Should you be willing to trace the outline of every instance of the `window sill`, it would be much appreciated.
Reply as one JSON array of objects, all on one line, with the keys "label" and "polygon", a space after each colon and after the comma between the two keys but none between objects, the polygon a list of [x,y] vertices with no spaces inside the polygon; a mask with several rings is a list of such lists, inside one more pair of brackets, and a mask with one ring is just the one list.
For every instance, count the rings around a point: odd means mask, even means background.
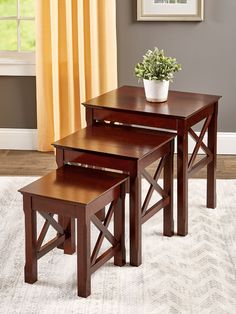
[{"label": "window sill", "polygon": [[34,76],[36,75],[35,66],[35,58],[34,54],[8,54],[8,55],[0,53],[0,76]]},{"label": "window sill", "polygon": [[29,64],[2,64],[0,60],[0,76],[36,76],[35,65]]}]

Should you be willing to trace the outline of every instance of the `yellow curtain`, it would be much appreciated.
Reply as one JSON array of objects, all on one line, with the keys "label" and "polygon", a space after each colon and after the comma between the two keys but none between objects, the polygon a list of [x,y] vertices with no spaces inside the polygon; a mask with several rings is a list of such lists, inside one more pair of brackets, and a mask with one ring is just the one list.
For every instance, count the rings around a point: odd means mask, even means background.
[{"label": "yellow curtain", "polygon": [[41,0],[36,2],[36,71],[37,95],[38,151],[52,151],[51,143],[71,133],[85,125],[84,114],[81,102],[117,87],[117,61],[116,38],[116,0]]}]

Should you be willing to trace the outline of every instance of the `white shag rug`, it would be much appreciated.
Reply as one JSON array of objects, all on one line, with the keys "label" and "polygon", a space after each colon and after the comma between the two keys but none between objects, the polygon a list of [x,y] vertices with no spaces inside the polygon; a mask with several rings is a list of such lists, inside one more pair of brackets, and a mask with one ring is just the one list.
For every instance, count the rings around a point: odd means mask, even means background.
[{"label": "white shag rug", "polygon": [[[76,280],[76,255],[70,256],[63,255],[62,251],[55,249],[39,260],[38,282],[32,285],[25,284],[23,279],[24,257],[24,217],[22,207],[22,197],[16,190],[36,179],[31,177],[0,177],[0,313],[45,313],[108,314],[189,313],[194,314],[201,313],[236,313],[236,180],[221,180],[217,181],[218,204],[217,209],[206,209],[205,204],[206,185],[205,180],[190,180],[189,189],[189,235],[185,237],[175,236],[171,238],[162,236],[162,212],[158,213],[143,226],[143,265],[137,268],[127,264],[124,268],[117,267],[110,261],[96,272],[92,277],[92,295],[86,299],[77,297]],[[128,234],[126,234],[128,254]]]}]

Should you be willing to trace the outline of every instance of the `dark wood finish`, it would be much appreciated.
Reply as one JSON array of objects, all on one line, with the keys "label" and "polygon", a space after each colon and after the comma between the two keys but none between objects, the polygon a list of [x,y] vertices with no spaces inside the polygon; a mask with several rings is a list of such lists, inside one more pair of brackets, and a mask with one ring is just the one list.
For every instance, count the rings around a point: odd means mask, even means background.
[{"label": "dark wood finish", "polygon": [[[212,155],[211,151],[209,149],[204,143],[202,140],[200,144],[201,147],[208,156]],[[197,144],[199,140],[199,136],[197,136],[195,132],[190,128],[189,131],[189,135],[194,139]]]},{"label": "dark wood finish", "polygon": [[92,126],[87,127],[64,138],[52,144],[57,148],[62,149],[80,150],[82,152],[92,152],[110,157],[110,155],[126,158],[140,159],[157,150],[157,148],[161,147],[166,143],[173,139],[174,134],[143,129],[123,126],[115,126],[103,123],[99,123]]},{"label": "dark wood finish", "polygon": [[[32,209],[36,211],[41,211],[39,210],[53,214],[57,214],[61,215],[63,214],[67,216],[65,217],[72,217],[76,218],[77,214],[75,207],[70,206],[68,203],[61,200],[57,200],[55,199],[53,200],[55,208],[51,206],[46,198],[42,196],[35,196],[32,200]],[[58,221],[61,226],[63,225]]]},{"label": "dark wood finish", "polygon": [[[63,250],[64,250],[64,254],[66,254],[70,255],[74,254],[76,250],[75,243],[75,222],[71,217],[67,217],[60,215],[59,214],[58,219],[59,224],[63,226],[63,228],[66,232],[66,241],[65,241],[61,244],[57,247]],[[63,167],[64,163],[64,159],[63,150],[59,150],[56,155],[56,161],[58,168]]]},{"label": "dark wood finish", "polygon": [[186,125],[184,120],[183,122],[179,122],[180,127],[177,139],[177,197],[177,231],[179,235],[187,235],[188,231],[188,134],[186,130]]},{"label": "dark wood finish", "polygon": [[53,218],[51,212],[50,214],[40,211],[39,210],[40,215],[57,231],[59,235],[63,235],[64,234],[64,230],[62,226]]},{"label": "dark wood finish", "polygon": [[107,228],[107,226],[104,226],[102,222],[95,216],[97,215],[94,215],[91,219],[93,223],[104,235],[109,242],[114,246],[118,245],[116,240],[111,233]]},{"label": "dark wood finish", "polygon": [[[134,127],[105,124],[106,123],[96,123],[91,126],[85,128],[54,143],[57,153],[64,158],[63,163],[85,164],[91,167],[93,166],[114,169],[129,173],[130,177],[130,259],[131,265],[138,266],[141,264],[141,224],[148,219],[142,219],[141,198],[141,176],[147,177],[151,185],[164,196],[163,192],[156,182],[145,170],[145,168],[160,158],[170,154],[171,147],[169,143],[174,141],[175,134],[165,132],[149,130]],[[163,198],[159,205],[158,210],[166,206],[169,200],[165,201],[163,196]],[[91,119],[91,111],[89,108],[87,116]],[[148,214],[149,219],[155,212],[153,207],[153,214]],[[173,158],[173,152],[171,152],[171,158]]]},{"label": "dark wood finish", "polygon": [[[162,199],[158,201],[155,205],[151,206],[141,218],[142,224],[144,223],[163,208],[164,208],[169,204],[170,200],[170,198],[168,197],[163,199]],[[166,232],[164,231],[168,229],[164,227],[167,225],[167,221],[165,220],[163,220],[163,234],[167,236],[172,236],[173,234],[172,232],[171,234]]]},{"label": "dark wood finish", "polygon": [[120,187],[120,196],[117,203],[117,209],[114,213],[114,236],[117,240],[119,246],[120,244],[120,249],[116,251],[115,255],[114,256],[114,264],[118,266],[122,266],[125,265],[126,261],[125,240],[125,193],[126,187],[123,183]]},{"label": "dark wood finish", "polygon": [[[37,250],[39,250],[40,249],[42,244],[44,240],[48,230],[50,226],[50,225],[49,221],[46,220],[42,228],[39,236],[37,242]],[[53,217],[54,214],[48,214]]]},{"label": "dark wood finish", "polygon": [[208,146],[210,150],[212,153],[212,161],[208,164],[207,169],[207,207],[211,208],[215,208],[216,206],[216,173],[217,151],[217,123],[218,107],[218,103],[214,103],[214,111],[212,119],[211,119],[208,131]]},{"label": "dark wood finish", "polygon": [[31,196],[29,195],[24,195],[23,198],[23,207],[25,215],[25,258],[26,260],[24,269],[25,281],[26,282],[32,284],[37,281],[37,225],[36,212],[32,211],[31,208]]},{"label": "dark wood finish", "polygon": [[[150,185],[148,192],[143,203],[142,210],[142,215],[144,215],[147,209],[149,203],[151,199],[152,195],[154,191],[154,186],[152,185]],[[161,174],[163,168],[165,164],[166,155],[165,157],[162,157],[157,168],[153,177],[154,180],[157,181]]]},{"label": "dark wood finish", "polygon": [[115,247],[113,247],[109,249],[100,256],[98,258],[96,262],[91,268],[91,273],[95,272],[98,269],[105,263],[110,259],[113,257],[114,257],[118,250],[120,250],[120,244],[119,244]]},{"label": "dark wood finish", "polygon": [[[0,176],[42,176],[46,174],[52,170],[57,168],[55,160],[55,157],[53,153],[45,153],[34,151],[4,150],[0,150]],[[217,155],[217,160],[216,175],[217,179],[236,179],[236,156],[232,155]],[[196,172],[191,173],[191,178],[198,178],[205,179],[207,176],[207,172],[206,167],[200,169]],[[156,167],[155,163],[147,167],[148,171],[153,174],[155,173]],[[176,178],[176,163],[177,157],[175,154],[174,159],[174,178]],[[197,156],[196,162],[202,158],[201,154]]]},{"label": "dark wood finish", "polygon": [[[125,264],[124,210],[125,190],[125,186],[128,176],[123,174],[85,168],[70,166],[63,166],[42,178],[19,190],[23,195],[23,201],[25,216],[25,235],[26,251],[25,278],[26,283],[34,283],[37,279],[37,260],[56,247],[66,241],[66,237],[67,229],[53,218],[54,214],[60,215],[63,217],[77,218],[78,234],[77,245],[78,249],[77,253],[78,277],[78,295],[82,297],[87,297],[91,292],[91,274],[102,265],[111,258],[114,257],[114,264],[120,266]],[[99,229],[100,233],[91,256],[90,229],[91,221]],[[107,204],[111,203],[108,213],[103,224],[95,214]],[[44,224],[37,240],[37,235],[36,212],[38,212],[47,220]],[[57,233],[55,237],[42,246],[42,244],[46,235],[49,225],[53,227]],[[110,242],[111,247],[98,257],[104,237]],[[109,223],[114,213],[114,236],[108,229]],[[57,209],[60,202],[62,205],[57,213]],[[49,209],[53,208],[53,214]]]},{"label": "dark wood finish", "polygon": [[[105,237],[105,233],[101,231],[99,235],[93,251],[92,254],[91,258],[91,262],[92,266],[96,263],[96,260],[102,244]],[[111,220],[114,210],[114,202],[115,201],[111,202],[107,215],[105,218],[104,223],[104,227],[107,228]],[[95,224],[96,226],[96,222],[95,220]]]},{"label": "dark wood finish", "polygon": [[[98,124],[94,126],[85,128],[52,144],[60,149],[57,152],[57,159],[61,161],[59,165],[64,164],[62,159],[65,153],[62,152],[61,148],[76,150],[91,152],[102,154],[106,156],[120,156],[139,159],[147,154],[157,151],[157,146],[162,146],[165,142],[169,141],[169,137],[165,133],[161,132],[158,133],[159,137],[158,139],[156,132],[150,131],[143,132],[145,131],[139,129],[133,130],[130,128],[122,126],[111,127],[110,125]],[[102,221],[104,218],[104,213],[100,211],[99,217]],[[89,159],[84,158],[84,163],[89,163]],[[104,166],[109,167],[108,162]],[[147,135],[149,137],[147,142],[146,139]],[[114,168],[112,164],[111,166],[112,170]],[[99,145],[99,149],[95,148]],[[90,117],[90,114],[86,115]],[[81,159],[80,163],[83,163]]]},{"label": "dark wood finish", "polygon": [[[58,219],[58,220],[64,227],[67,231],[66,236],[67,234],[66,240],[63,244],[58,247],[58,248],[63,249],[65,254],[73,254],[75,251],[75,222],[69,217],[64,217],[60,215],[59,214]],[[56,155],[56,159],[58,167],[62,167],[64,164],[64,150],[59,149]],[[105,211],[103,208],[101,211],[96,214],[99,218],[100,220],[104,220],[105,216]]]},{"label": "dark wood finish", "polygon": [[86,212],[78,210],[79,214],[77,221],[78,232],[77,233],[77,247],[78,251],[77,258],[77,268],[78,296],[85,297],[89,296],[91,293],[91,283],[90,260],[90,254],[91,250],[90,243],[90,220]]},{"label": "dark wood finish", "polygon": [[145,169],[142,172],[142,174],[147,181],[152,185],[150,186],[153,186],[156,191],[157,192],[163,197],[168,197],[168,193],[163,189],[160,186]]},{"label": "dark wood finish", "polygon": [[37,259],[41,258],[42,257],[53,249],[57,247],[59,245],[65,241],[65,236],[64,234],[60,236],[58,235],[51,240],[40,248],[37,252]]},{"label": "dark wood finish", "polygon": [[[156,117],[151,115],[144,112],[143,113],[139,112],[136,113],[127,111],[119,111],[118,113],[118,110],[114,111],[101,108],[100,109],[94,108],[93,110],[93,114],[94,120],[100,121],[104,121],[119,122],[130,125],[137,125],[150,126],[160,128],[166,128],[167,124],[169,129],[177,130],[177,122],[170,119],[166,117],[159,117],[157,122]],[[142,122],[140,125],[140,120],[142,120]],[[88,108],[91,109],[93,108]],[[116,114],[119,113],[118,115]]]},{"label": "dark wood finish", "polygon": [[[51,172],[47,175],[41,178],[19,190],[19,192],[39,196],[46,198],[53,199],[74,205],[85,205],[87,206],[102,195],[109,192],[110,190],[114,190],[114,187],[119,186],[122,179],[122,177],[124,181],[127,176],[119,173],[107,172],[95,169],[90,169],[79,167],[65,165],[65,166]],[[100,181],[99,176],[104,179]],[[93,184],[91,187],[91,181]]]},{"label": "dark wood finish", "polygon": [[164,192],[165,190],[167,196],[164,198],[168,197],[169,201],[165,207],[164,211],[163,212],[164,216],[163,223],[164,235],[168,236],[172,236],[174,234],[174,230],[173,209],[173,160],[172,155],[174,151],[174,143],[172,142],[171,144],[170,153],[166,158],[164,166]]},{"label": "dark wood finish", "polygon": [[139,113],[154,116],[152,115],[168,118],[166,119],[179,118],[186,119],[202,111],[202,110],[215,103],[219,100],[220,96],[174,91],[169,91],[168,102],[158,103],[153,103],[147,102],[145,96],[143,88],[128,86],[124,86],[122,87],[87,101],[83,104],[91,108],[107,109],[111,109],[113,112],[117,110],[120,111]]},{"label": "dark wood finish", "polygon": [[134,175],[130,175],[130,264],[134,266],[138,266],[141,265],[142,261],[142,240],[141,227],[142,223],[141,216],[142,218],[141,211],[141,174],[137,173],[134,177]]},{"label": "dark wood finish", "polygon": [[208,116],[206,119],[202,129],[195,146],[192,154],[189,161],[188,166],[188,167],[190,171],[196,159],[196,157],[201,146],[202,146],[202,142],[208,128],[212,118],[212,116]]},{"label": "dark wood finish", "polygon": [[[216,147],[217,115],[217,106],[220,96],[172,91],[169,92],[168,101],[163,103],[151,103],[146,101],[143,88],[125,86],[88,101],[84,104],[89,112],[91,126],[91,118],[95,121],[108,121],[132,124],[137,124],[152,127],[177,130],[177,141],[178,145],[177,152],[178,206],[178,235],[186,235],[188,232],[188,178],[190,174],[197,171],[201,166],[208,165],[207,185],[208,187],[207,202],[207,206],[215,208],[216,204],[215,188],[216,182]],[[207,121],[202,131],[201,137],[195,137],[196,142],[196,147],[193,154],[190,158],[190,167],[188,167],[188,132],[192,133],[192,126],[204,119]],[[199,148],[204,146],[202,143],[202,136],[205,132],[208,128],[208,150],[207,159],[204,163],[200,163],[195,167],[194,162]],[[209,150],[212,155],[209,155]]]}]

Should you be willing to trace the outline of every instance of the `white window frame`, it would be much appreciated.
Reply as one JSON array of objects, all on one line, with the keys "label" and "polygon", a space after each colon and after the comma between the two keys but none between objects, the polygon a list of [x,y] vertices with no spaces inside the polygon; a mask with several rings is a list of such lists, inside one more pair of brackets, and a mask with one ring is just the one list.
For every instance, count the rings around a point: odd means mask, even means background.
[{"label": "white window frame", "polygon": [[24,52],[20,51],[20,39],[21,41],[20,32],[20,21],[23,20],[31,20],[31,21],[35,20],[35,17],[20,17],[20,0],[17,0],[17,16],[5,16],[7,17],[0,16],[0,20],[17,21],[17,51],[4,51],[0,50],[0,76],[35,76],[35,52]]}]

